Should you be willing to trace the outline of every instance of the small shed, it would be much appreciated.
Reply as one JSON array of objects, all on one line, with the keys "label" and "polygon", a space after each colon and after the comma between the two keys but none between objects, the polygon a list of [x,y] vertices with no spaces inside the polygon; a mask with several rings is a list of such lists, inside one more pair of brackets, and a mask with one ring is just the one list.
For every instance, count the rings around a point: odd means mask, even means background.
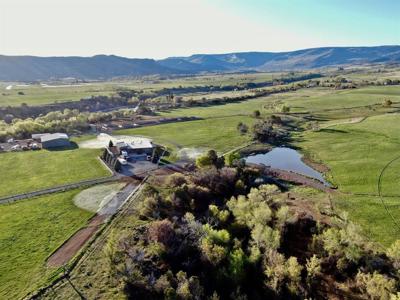
[{"label": "small shed", "polygon": [[70,145],[70,141],[68,135],[64,133],[55,133],[51,134],[48,134],[42,135],[40,139],[41,139],[42,147],[43,148],[47,149],[52,148],[69,147]]}]

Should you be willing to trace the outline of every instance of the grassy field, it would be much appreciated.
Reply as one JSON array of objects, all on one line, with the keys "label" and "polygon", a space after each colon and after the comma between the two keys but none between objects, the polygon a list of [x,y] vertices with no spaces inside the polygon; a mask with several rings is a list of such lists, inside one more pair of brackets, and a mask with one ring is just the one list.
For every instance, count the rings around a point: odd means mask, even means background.
[{"label": "grassy field", "polygon": [[72,150],[49,151],[45,150],[24,152],[13,152],[0,154],[0,197],[10,195],[27,192],[80,181],[80,180],[91,179],[110,175],[110,173],[97,158],[100,150],[84,149],[74,149]]},{"label": "grassy field", "polygon": [[264,97],[255,99],[239,102],[211,106],[207,106],[188,108],[184,108],[176,109],[166,112],[162,112],[161,115],[167,117],[192,116],[203,118],[208,118],[230,116],[244,115],[248,116],[252,114],[256,110],[260,110],[260,112],[266,112],[264,106],[269,104],[273,102],[274,97]]},{"label": "grassy field", "polygon": [[359,107],[365,107],[378,104],[380,106],[385,99],[389,98],[393,102],[400,102],[400,86],[382,86],[380,87],[369,87],[351,90],[341,90],[323,89],[303,90],[289,94],[289,98],[283,99],[286,104],[291,107],[291,112],[305,112],[325,114],[329,111],[336,110],[333,114],[329,114],[328,117],[337,118],[348,117],[351,112],[350,109],[355,108],[355,113],[362,113]]},{"label": "grassy field", "polygon": [[8,205],[0,205],[0,299],[19,299],[36,288],[38,284],[43,283],[53,270],[47,269],[45,263],[46,258],[60,245],[77,230],[86,224],[92,213],[85,211],[74,206],[72,199],[80,190],[76,190],[68,192],[50,195],[18,202]]},{"label": "grassy field", "polygon": [[[367,233],[371,234],[371,238],[376,239],[386,246],[395,239],[399,238],[399,234],[393,234],[394,224],[378,196],[378,179],[382,170],[388,162],[400,155],[400,141],[398,133],[400,129],[400,114],[387,114],[368,118],[357,124],[338,125],[318,132],[308,132],[299,137],[297,145],[317,160],[324,162],[331,170],[329,174],[330,179],[339,186],[339,191],[344,194],[337,199],[338,206],[349,212],[351,217],[358,223],[362,225]],[[394,216],[400,219],[400,208],[398,204],[400,200],[400,193],[398,189],[399,175],[397,166],[400,166],[400,162],[396,162],[384,174],[382,184],[382,193],[387,204]]]},{"label": "grassy field", "polygon": [[254,83],[271,81],[274,77],[278,79],[286,75],[279,73],[257,73],[253,74],[240,74],[218,75],[198,76],[174,79],[168,79],[160,80],[156,79],[130,80],[111,81],[86,83],[71,85],[54,84],[52,87],[48,85],[11,83],[0,82],[0,106],[18,106],[24,103],[33,106],[57,102],[73,101],[77,101],[83,98],[99,95],[109,95],[114,93],[119,89],[138,89],[148,91],[157,90],[165,88],[172,88],[208,85],[234,85],[242,83],[254,82]]},{"label": "grassy field", "polygon": [[236,127],[239,121],[251,126],[256,120],[247,116],[233,116],[231,117],[226,117],[186,122],[166,124],[133,129],[123,130],[115,132],[113,134],[142,135],[152,138],[161,144],[165,143],[172,145],[176,148],[187,147],[214,149],[220,152],[224,152],[249,142],[251,137],[248,135],[240,135]]},{"label": "grassy field", "polygon": [[113,86],[101,84],[89,84],[70,86],[62,86],[58,85],[54,87],[49,87],[38,85],[14,85],[10,83],[8,86],[12,86],[12,88],[7,90],[6,87],[3,87],[0,96],[0,106],[18,106],[24,103],[32,106],[36,105],[40,105],[57,102],[76,101],[94,95],[109,95],[116,91]]}]

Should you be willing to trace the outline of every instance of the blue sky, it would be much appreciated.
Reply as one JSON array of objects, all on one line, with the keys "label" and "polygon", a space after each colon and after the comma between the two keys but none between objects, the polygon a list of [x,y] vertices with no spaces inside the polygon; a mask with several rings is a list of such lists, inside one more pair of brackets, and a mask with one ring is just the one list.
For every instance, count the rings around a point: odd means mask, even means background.
[{"label": "blue sky", "polygon": [[15,55],[63,56],[68,55],[90,56],[97,54],[113,54],[131,57],[163,58],[169,56],[180,56],[198,53],[218,53],[252,51],[284,51],[323,46],[360,46],[400,44],[400,0],[261,0],[33,0],[0,0],[0,54]]},{"label": "blue sky", "polygon": [[278,0],[221,0],[217,2],[221,9],[230,9],[246,18],[252,18],[266,26],[281,27],[295,31],[299,34],[314,36],[316,40],[320,39],[323,41],[328,40],[333,45],[367,45],[400,44],[400,1],[396,0]]}]

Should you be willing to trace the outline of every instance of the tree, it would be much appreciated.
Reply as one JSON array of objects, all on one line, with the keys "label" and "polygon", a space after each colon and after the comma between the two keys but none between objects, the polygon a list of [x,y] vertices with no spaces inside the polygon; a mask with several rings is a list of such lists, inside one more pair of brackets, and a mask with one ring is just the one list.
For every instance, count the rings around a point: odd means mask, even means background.
[{"label": "tree", "polygon": [[[399,270],[400,270],[400,240],[396,240],[387,250],[386,253],[388,257],[392,260],[395,268]],[[399,272],[400,274],[400,271]]]},{"label": "tree", "polygon": [[207,153],[201,156],[196,159],[196,166],[200,168],[206,167],[209,166],[214,166],[217,168],[222,168],[224,165],[225,164],[223,156],[219,157],[218,156],[215,150],[209,150]]},{"label": "tree", "polygon": [[241,281],[243,278],[245,274],[244,273],[245,265],[247,261],[247,258],[245,254],[241,248],[233,250],[230,254],[228,258],[229,264],[229,275],[232,280],[237,283]]},{"label": "tree", "polygon": [[281,112],[284,113],[289,113],[290,111],[290,107],[285,105],[282,105],[281,108]]},{"label": "tree", "polygon": [[109,148],[113,147],[114,145],[111,139],[109,142]]},{"label": "tree", "polygon": [[273,143],[274,142],[279,138],[281,137],[281,134],[275,129],[271,120],[267,119],[267,120],[260,121],[253,125],[253,138],[261,142],[269,142]]},{"label": "tree", "polygon": [[394,103],[389,99],[386,99],[384,100],[382,105],[385,107],[392,107],[390,106]]},{"label": "tree", "polygon": [[8,124],[11,124],[14,118],[15,117],[11,114],[6,114],[4,117],[4,122]]},{"label": "tree", "polygon": [[241,158],[240,154],[237,152],[232,152],[228,153],[225,157],[225,161],[228,166],[233,166],[235,162]]},{"label": "tree", "polygon": [[310,285],[316,277],[320,274],[321,270],[321,259],[320,259],[314,254],[309,260],[308,258],[306,264],[307,276],[307,280]]},{"label": "tree", "polygon": [[303,268],[298,262],[296,257],[290,257],[287,261],[286,263],[287,275],[289,281],[288,286],[289,290],[294,294],[296,294],[299,289],[299,287],[301,279],[301,272]]},{"label": "tree", "polygon": [[202,251],[204,257],[213,265],[218,265],[226,256],[228,252],[227,245],[230,240],[230,235],[228,231],[224,230],[217,230],[212,228],[209,224],[204,224],[203,228],[205,236],[201,241],[201,245],[200,247]]},{"label": "tree", "polygon": [[237,126],[238,131],[239,129],[240,134],[244,135],[245,134],[248,132],[248,126],[245,124],[241,122],[239,122]]},{"label": "tree", "polygon": [[259,110],[257,110],[253,111],[253,114],[252,114],[254,118],[259,118],[261,114]]},{"label": "tree", "polygon": [[396,290],[396,281],[376,272],[372,274],[368,273],[363,273],[359,271],[356,277],[356,281],[357,285],[361,291],[367,295],[372,299],[390,300],[391,297]]},{"label": "tree", "polygon": [[173,241],[175,236],[175,232],[173,226],[173,225],[169,220],[165,219],[161,221],[156,221],[152,222],[148,230],[148,236],[150,240],[164,244],[166,246],[170,245],[172,241]]}]

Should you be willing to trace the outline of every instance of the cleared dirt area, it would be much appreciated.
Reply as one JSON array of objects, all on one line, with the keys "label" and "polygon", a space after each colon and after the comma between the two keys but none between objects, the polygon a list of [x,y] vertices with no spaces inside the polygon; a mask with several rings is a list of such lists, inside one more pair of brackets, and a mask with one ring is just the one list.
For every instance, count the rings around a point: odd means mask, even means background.
[{"label": "cleared dirt area", "polygon": [[65,264],[76,255],[83,246],[93,235],[100,227],[106,219],[108,217],[105,215],[101,216],[97,215],[91,219],[87,226],[77,232],[52,255],[47,261],[47,265],[50,267],[57,267],[61,266]]},{"label": "cleared dirt area", "polygon": [[265,167],[261,168],[264,174],[271,177],[280,179],[286,181],[310,187],[321,191],[328,192],[332,192],[335,190],[328,186],[327,186],[320,182],[316,180],[296,173],[282,170]]},{"label": "cleared dirt area", "polygon": [[74,197],[73,201],[75,205],[83,209],[93,212],[97,212],[109,202],[126,184],[124,183],[114,183],[112,184],[97,185],[90,188],[84,190]]},{"label": "cleared dirt area", "polygon": [[116,214],[119,209],[135,191],[137,184],[135,181],[128,184],[123,183],[119,183],[126,186],[117,192],[104,206],[100,207],[95,216],[88,222],[87,226],[79,230],[51,255],[47,261],[47,265],[50,267],[59,267],[70,261],[80,250],[85,244],[101,227],[112,215]]}]

